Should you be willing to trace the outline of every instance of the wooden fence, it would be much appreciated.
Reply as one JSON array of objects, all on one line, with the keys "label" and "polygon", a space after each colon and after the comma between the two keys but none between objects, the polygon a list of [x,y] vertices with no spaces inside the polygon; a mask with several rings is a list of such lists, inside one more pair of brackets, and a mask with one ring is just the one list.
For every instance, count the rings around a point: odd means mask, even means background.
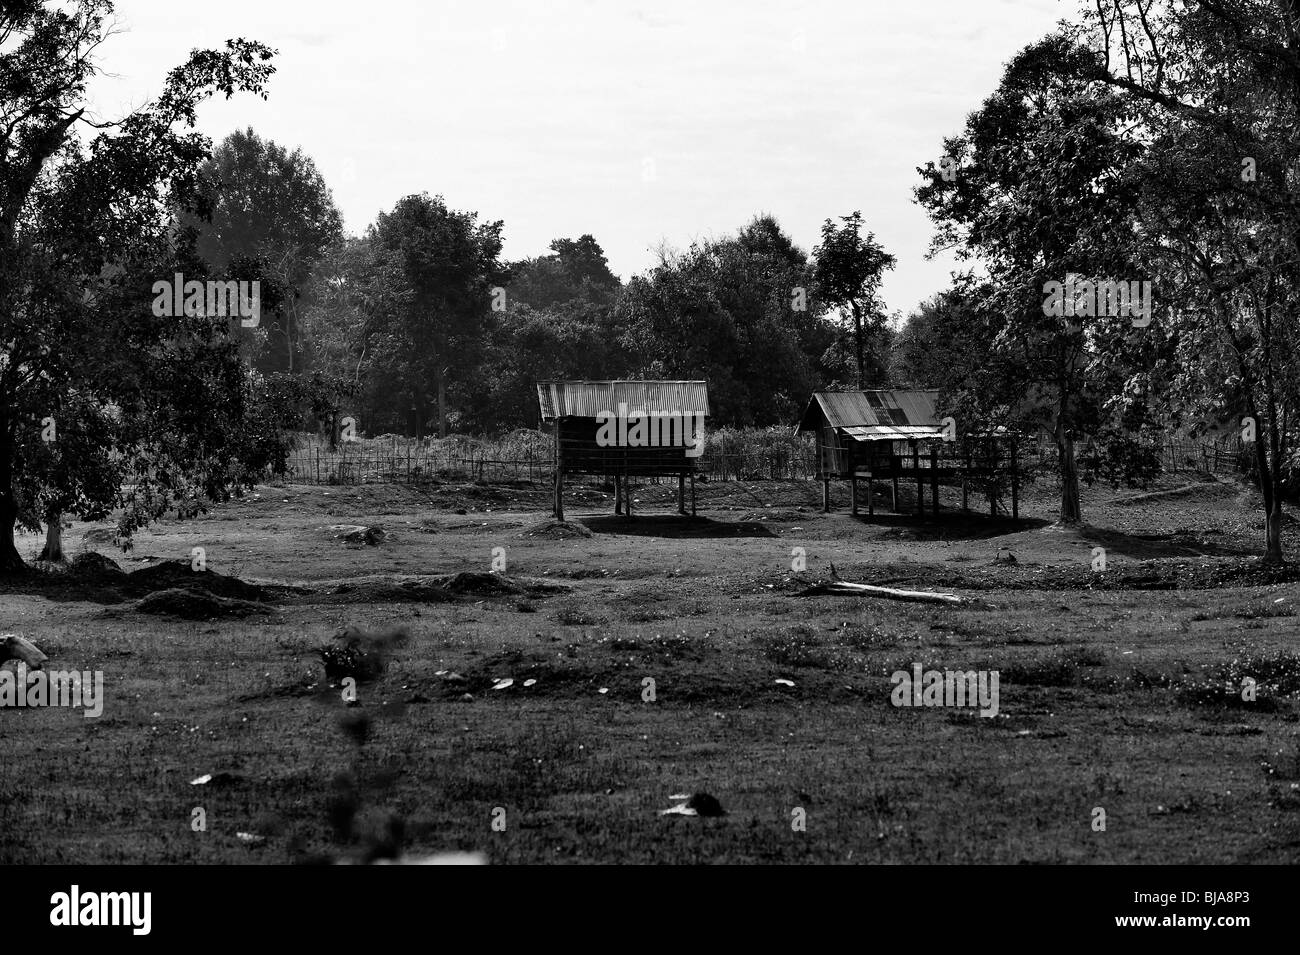
[{"label": "wooden fence", "polygon": [[1166,471],[1202,471],[1214,473],[1228,473],[1242,470],[1244,443],[1237,437],[1212,442],[1190,441],[1167,442],[1161,449],[1161,463]]},{"label": "wooden fence", "polygon": [[[550,435],[534,432],[524,441],[496,441],[489,439],[411,439],[389,436],[339,444],[335,451],[313,437],[289,454],[287,481],[302,484],[348,484],[371,483],[418,484],[435,480],[544,483],[552,480],[553,454]],[[804,446],[782,445],[766,449],[725,451],[710,445],[701,456],[699,473],[704,480],[810,480],[816,473],[815,449],[810,441]],[[1214,442],[1190,440],[1167,441],[1160,449],[1160,462],[1166,472],[1195,471],[1230,473],[1240,470],[1242,443],[1236,438]],[[1048,442],[1026,445],[1026,462],[1044,472],[1055,469],[1056,447]]]}]

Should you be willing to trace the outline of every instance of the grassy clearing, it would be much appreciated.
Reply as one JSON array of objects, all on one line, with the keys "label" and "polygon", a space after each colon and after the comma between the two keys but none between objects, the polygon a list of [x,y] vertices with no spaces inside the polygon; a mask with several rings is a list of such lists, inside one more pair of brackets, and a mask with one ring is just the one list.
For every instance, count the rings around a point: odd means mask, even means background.
[{"label": "grassy clearing", "polygon": [[[1248,571],[1259,523],[1231,486],[1154,496],[1138,507],[1096,489],[1084,500],[1090,527],[1061,532],[1046,523],[1053,504],[1044,488],[1027,494],[1025,525],[974,517],[922,523],[885,514],[875,523],[817,511],[819,488],[801,483],[701,485],[701,522],[669,517],[675,486],[639,486],[643,519],[616,519],[597,488],[568,515],[593,531],[591,538],[529,534],[544,519],[545,488],[460,486],[331,488],[271,487],[195,521],[163,525],[140,537],[124,568],[149,567],[203,545],[211,568],[269,588],[272,615],[198,622],[140,613],[133,598],[40,575],[0,588],[0,629],[37,641],[56,667],[105,671],[107,705],[98,721],[69,710],[0,710],[0,862],[290,862],[411,850],[484,850],[492,861],[853,862],[1294,862],[1300,859],[1300,653],[1293,616],[1300,582]],[[892,707],[890,673],[919,663],[930,669],[998,669],[1002,684],[999,716],[981,719],[973,710]],[[351,708],[325,682],[317,648],[345,625],[407,627],[411,637]],[[950,589],[975,599],[957,608],[838,597],[798,598],[804,580],[827,574],[831,562],[846,580]],[[494,547],[505,547],[511,577],[569,588],[434,599],[434,576],[490,569]],[[674,792],[713,793],[729,812],[718,820],[659,816]],[[379,547],[344,544],[326,529],[334,523],[382,524],[389,534]],[[1109,550],[1108,582],[1088,576],[1091,547]],[[793,546],[806,549],[807,573],[790,570]],[[1107,831],[1091,831],[1091,811],[1106,809]],[[807,832],[791,831],[793,809],[807,811]],[[1255,702],[1240,699],[1245,677],[1258,683]],[[194,808],[206,811],[207,831],[191,831]],[[1015,553],[1015,566],[993,563],[999,547]],[[495,809],[505,809],[505,831],[492,830]],[[70,532],[75,554],[85,526]]]}]

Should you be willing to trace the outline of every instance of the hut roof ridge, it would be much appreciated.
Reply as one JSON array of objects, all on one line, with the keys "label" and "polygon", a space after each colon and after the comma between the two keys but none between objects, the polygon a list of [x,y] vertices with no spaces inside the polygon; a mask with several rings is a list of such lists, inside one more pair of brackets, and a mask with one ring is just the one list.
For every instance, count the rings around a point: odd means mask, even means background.
[{"label": "hut roof ridge", "polygon": [[921,429],[941,431],[942,425],[935,413],[939,389],[869,389],[837,392],[814,392],[796,429],[796,433],[819,426],[819,421],[833,428],[880,429],[904,429],[915,434]]},{"label": "hut roof ridge", "polygon": [[593,418],[603,412],[617,413],[620,404],[626,405],[628,410],[651,415],[709,415],[707,382],[703,380],[656,380],[610,379],[606,380],[545,380],[536,382],[542,419],[548,421],[561,417]]}]

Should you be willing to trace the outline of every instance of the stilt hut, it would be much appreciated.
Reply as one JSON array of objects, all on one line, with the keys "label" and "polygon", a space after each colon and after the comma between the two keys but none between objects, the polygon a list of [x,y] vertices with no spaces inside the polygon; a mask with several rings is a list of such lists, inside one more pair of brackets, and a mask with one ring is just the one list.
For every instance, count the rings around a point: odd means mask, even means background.
[{"label": "stilt hut", "polygon": [[870,390],[814,393],[795,431],[814,435],[816,443],[816,478],[823,483],[823,513],[830,510],[830,481],[841,480],[849,482],[852,514],[858,514],[858,481],[865,480],[868,486],[868,514],[874,514],[874,487],[877,479],[891,482],[893,511],[897,512],[899,481],[916,481],[916,513],[924,515],[926,484],[930,487],[932,513],[939,513],[939,483],[960,479],[964,510],[969,505],[969,482],[979,479],[989,486],[990,511],[996,514],[997,498],[994,488],[1006,477],[1010,481],[1012,518],[1018,518],[1019,479],[1014,437],[1005,431],[962,434],[952,418],[939,419],[936,410],[938,390]]},{"label": "stilt hut", "polygon": [[565,475],[599,475],[615,483],[615,512],[631,514],[630,477],[678,477],[678,511],[686,514],[685,491],[689,479],[691,494],[690,514],[695,515],[695,478],[704,440],[704,424],[709,412],[706,381],[666,381],[614,380],[610,381],[543,381],[537,383],[541,420],[554,434],[554,513],[557,520],[563,520],[563,488]]}]

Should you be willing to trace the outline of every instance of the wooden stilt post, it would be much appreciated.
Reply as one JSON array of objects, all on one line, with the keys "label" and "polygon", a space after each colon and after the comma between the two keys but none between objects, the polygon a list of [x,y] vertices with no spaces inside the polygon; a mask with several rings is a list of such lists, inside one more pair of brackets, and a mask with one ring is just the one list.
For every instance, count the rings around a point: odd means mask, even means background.
[{"label": "wooden stilt post", "polygon": [[554,429],[555,443],[555,469],[554,492],[554,515],[556,520],[562,522],[564,518],[562,494],[563,490],[563,456],[561,438],[560,422],[557,418]]},{"label": "wooden stilt post", "polygon": [[898,476],[901,466],[901,456],[893,454],[891,446],[890,460],[891,464],[892,490],[891,503],[891,509],[894,514],[898,514]]},{"label": "wooden stilt post", "polygon": [[856,474],[850,478],[851,492],[851,512],[853,516],[857,516],[858,512],[857,479]]},{"label": "wooden stilt post", "polygon": [[621,475],[614,475],[615,489],[615,514],[620,516],[623,512],[623,487]]},{"label": "wooden stilt post", "polygon": [[869,516],[874,516],[874,477],[868,478],[868,512]]},{"label": "wooden stilt post", "polygon": [[680,514],[685,515],[685,473],[679,474],[678,503],[678,510]]},{"label": "wooden stilt post", "polygon": [[938,453],[937,446],[932,443],[930,455],[931,473],[932,507],[932,512],[936,517],[939,513],[939,484]]},{"label": "wooden stilt post", "polygon": [[695,480],[695,472],[692,470],[690,483],[691,485],[691,515],[696,517],[696,503]]},{"label": "wooden stilt post", "polygon": [[913,468],[916,475],[917,483],[917,512],[918,516],[924,516],[924,496],[925,492],[924,483],[924,478],[920,466],[919,442],[911,439],[910,443],[912,454]]},{"label": "wooden stilt post", "polygon": [[830,482],[829,478],[823,478],[822,513],[829,513],[830,507]]},{"label": "wooden stilt post", "polygon": [[630,484],[628,477],[625,472],[624,477],[624,491],[626,515],[630,520],[633,516],[632,495]]}]

